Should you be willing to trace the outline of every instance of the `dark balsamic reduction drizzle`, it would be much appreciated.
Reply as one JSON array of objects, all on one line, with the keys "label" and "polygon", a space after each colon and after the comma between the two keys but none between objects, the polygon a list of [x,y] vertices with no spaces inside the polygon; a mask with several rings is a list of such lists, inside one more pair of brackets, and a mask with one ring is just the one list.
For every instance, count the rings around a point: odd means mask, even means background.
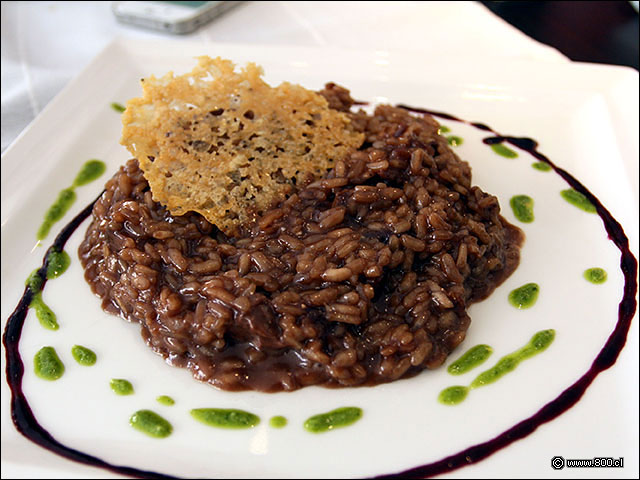
[{"label": "dark balsamic reduction drizzle", "polygon": [[[382,475],[374,478],[422,478],[449,472],[470,464],[477,463],[510,444],[533,433],[539,426],[556,418],[577,403],[597,375],[614,364],[625,344],[631,321],[636,311],[637,273],[637,261],[629,249],[629,242],[621,226],[595,196],[576,179],[537,150],[538,143],[531,138],[503,136],[497,133],[485,124],[468,122],[449,114],[401,105],[397,106],[416,113],[426,114],[470,125],[494,135],[483,140],[488,145],[506,142],[530,154],[538,160],[547,164],[572,187],[584,195],[596,208],[597,213],[602,219],[609,237],[621,252],[620,266],[625,280],[623,297],[619,305],[617,324],[607,341],[587,372],[576,382],[533,415],[489,441],[473,446],[436,462],[392,474]],[[100,459],[63,445],[53,438],[37,421],[31,410],[22,390],[22,379],[24,371],[18,348],[20,337],[33,292],[27,286],[20,302],[8,320],[3,337],[7,362],[7,378],[12,394],[12,419],[18,431],[31,441],[53,452],[71,460],[123,474],[142,478],[161,479],[177,478],[172,476],[124,466],[113,465]],[[63,229],[47,252],[38,274],[46,283],[46,267],[49,250],[54,249],[62,250],[69,237],[91,213],[94,201],[88,206]],[[357,102],[361,106],[367,102]]]}]

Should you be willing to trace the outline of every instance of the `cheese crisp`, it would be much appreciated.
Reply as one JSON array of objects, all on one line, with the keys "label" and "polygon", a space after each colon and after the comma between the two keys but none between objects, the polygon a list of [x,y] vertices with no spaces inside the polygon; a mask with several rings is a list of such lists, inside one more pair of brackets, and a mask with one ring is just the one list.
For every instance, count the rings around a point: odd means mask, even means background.
[{"label": "cheese crisp", "polygon": [[143,96],[129,101],[122,118],[124,128],[121,142],[137,158],[151,189],[154,199],[163,205],[174,215],[181,215],[189,211],[197,211],[227,234],[233,234],[238,226],[264,211],[292,190],[292,186],[322,176],[334,163],[362,144],[364,136],[352,128],[346,114],[330,109],[325,98],[300,86],[285,82],[274,88],[262,81],[262,68],[252,63],[237,73],[233,62],[219,58],[199,57],[198,65],[188,74],[176,76],[171,72],[160,78],[152,76],[142,80]]}]

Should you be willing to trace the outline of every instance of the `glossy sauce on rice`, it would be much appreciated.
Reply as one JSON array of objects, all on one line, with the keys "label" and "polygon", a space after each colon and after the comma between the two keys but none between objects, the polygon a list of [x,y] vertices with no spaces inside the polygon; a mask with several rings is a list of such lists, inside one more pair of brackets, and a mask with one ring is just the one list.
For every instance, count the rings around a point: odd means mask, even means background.
[{"label": "glossy sauce on rice", "polygon": [[[428,115],[412,115],[400,108],[379,105],[373,114],[349,113],[353,125],[366,136],[364,146],[340,161],[322,179],[299,187],[293,194],[243,227],[239,235],[228,238],[196,212],[174,217],[154,199],[136,160],[129,161],[106,185],[106,190],[94,206],[92,222],[79,249],[87,280],[107,311],[139,323],[146,343],[172,365],[189,368],[197,379],[226,390],[283,391],[314,385],[337,387],[380,384],[440,366],[452,350],[463,341],[470,322],[467,306],[486,297],[517,268],[523,233],[501,217],[498,200],[472,184],[469,165],[458,158],[438,132],[439,124]],[[331,107],[348,113],[353,102],[347,90],[329,83],[322,92]]]}]

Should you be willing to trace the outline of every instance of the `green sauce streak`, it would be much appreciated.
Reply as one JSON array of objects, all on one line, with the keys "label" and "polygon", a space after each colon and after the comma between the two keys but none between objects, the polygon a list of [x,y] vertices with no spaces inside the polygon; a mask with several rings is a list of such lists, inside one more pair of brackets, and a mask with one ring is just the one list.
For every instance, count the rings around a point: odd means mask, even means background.
[{"label": "green sauce streak", "polygon": [[38,274],[38,269],[35,269],[28,277],[25,283],[26,286],[30,287],[34,295],[40,292],[42,285],[43,281]]},{"label": "green sauce streak", "polygon": [[438,400],[442,403],[446,405],[455,405],[461,403],[467,396],[469,392],[469,387],[463,386],[453,386],[445,389],[439,394]]},{"label": "green sauce streak", "polygon": [[130,395],[134,393],[134,389],[131,383],[124,379],[112,379],[110,382],[110,386],[113,392],[119,395]]},{"label": "green sauce streak", "polygon": [[362,418],[363,413],[362,409],[355,407],[342,407],[323,414],[313,416],[306,420],[303,427],[310,432],[315,433],[319,433],[350,425]]},{"label": "green sauce streak", "polygon": [[59,325],[55,314],[45,303],[42,298],[42,294],[39,292],[33,296],[29,307],[34,309],[37,317],[40,323],[44,328],[55,331],[59,329]]},{"label": "green sauce streak", "polygon": [[[59,325],[55,314],[43,300],[41,292],[43,281],[38,274],[38,268],[30,274],[25,283],[32,290],[32,297],[29,308],[33,308],[40,323],[44,328],[55,331],[59,329]],[[47,261],[47,279],[53,279],[58,277],[65,272],[70,263],[70,256],[64,251],[60,252],[53,250],[48,254]]]},{"label": "green sauce streak", "polygon": [[156,401],[161,404],[167,406],[171,406],[175,404],[175,401],[170,397],[166,395],[161,395],[156,398]]},{"label": "green sauce streak", "polygon": [[516,152],[509,148],[499,143],[495,144],[492,144],[491,147],[494,152],[506,158],[517,158],[518,156],[517,152]]},{"label": "green sauce streak", "polygon": [[77,186],[82,186],[94,180],[104,173],[106,167],[103,162],[94,159],[86,162],[76,177],[72,186],[60,192],[57,199],[49,208],[45,215],[44,221],[39,228],[36,235],[38,240],[43,240],[48,234],[53,225],[63,217],[75,201],[77,196],[74,190]]},{"label": "green sauce streak", "polygon": [[85,163],[73,182],[73,186],[76,187],[85,185],[93,181],[99,177],[105,172],[106,168],[105,163],[99,160],[92,159]]},{"label": "green sauce streak", "polygon": [[576,207],[581,209],[589,213],[596,213],[596,209],[594,205],[581,193],[571,188],[570,189],[562,190],[561,195],[565,200]]},{"label": "green sauce streak", "polygon": [[552,171],[552,167],[548,164],[544,162],[536,162],[531,165],[534,169],[544,172]]},{"label": "green sauce streak", "polygon": [[279,428],[277,429],[283,428],[287,425],[288,421],[287,420],[284,416],[273,416],[269,421],[270,426],[273,428]]},{"label": "green sauce streak", "polygon": [[597,284],[601,284],[606,282],[607,278],[607,273],[604,269],[600,268],[590,268],[585,271],[583,275],[586,280],[592,283]]},{"label": "green sauce streak", "polygon": [[63,363],[62,363],[53,347],[46,346],[41,348],[34,357],[34,371],[36,375],[42,379],[51,381],[59,379],[64,374],[65,368]]},{"label": "green sauce streak", "polygon": [[540,288],[537,283],[528,283],[510,292],[509,297],[509,302],[515,307],[519,309],[524,309],[532,307],[536,302],[539,294]]},{"label": "green sauce streak", "polygon": [[532,198],[526,195],[517,195],[512,197],[510,201],[510,205],[513,211],[515,217],[520,221],[524,223],[530,223],[534,221],[534,214],[533,210],[534,202]]},{"label": "green sauce streak", "polygon": [[91,350],[85,347],[78,345],[74,345],[71,350],[73,358],[81,365],[86,366],[92,366],[97,362],[97,357],[95,353]]},{"label": "green sauce streak", "polygon": [[260,418],[256,415],[245,411],[234,409],[203,408],[199,409],[192,409],[190,412],[193,418],[209,426],[220,428],[235,429],[244,429],[254,427],[260,423]]},{"label": "green sauce streak", "polygon": [[112,109],[119,113],[123,113],[126,109],[126,107],[121,104],[117,102],[112,102],[110,105]]},{"label": "green sauce streak", "polygon": [[461,145],[463,143],[463,139],[461,137],[453,135],[451,135],[446,137],[449,145],[454,146],[454,147],[457,146]]},{"label": "green sauce streak", "polygon": [[547,349],[553,341],[555,337],[555,330],[551,329],[538,332],[532,337],[528,344],[516,351],[500,359],[495,366],[488,370],[479,374],[471,384],[470,388],[475,388],[495,382],[506,374],[514,370],[522,361],[531,357]]},{"label": "green sauce streak", "polygon": [[493,350],[490,346],[482,344],[474,346],[470,349],[448,367],[447,371],[453,375],[461,375],[480,365],[492,354]]},{"label": "green sauce streak", "polygon": [[553,341],[555,337],[555,330],[550,329],[537,332],[525,346],[514,352],[503,357],[491,368],[478,375],[472,382],[469,387],[463,386],[452,386],[442,390],[437,399],[445,405],[456,405],[464,401],[470,390],[487,385],[496,381],[515,369],[522,361],[532,357],[546,350]]},{"label": "green sauce streak", "polygon": [[129,422],[132,427],[154,438],[166,438],[172,433],[173,427],[167,420],[154,412],[149,410],[140,410],[131,415]]},{"label": "green sauce streak", "polygon": [[70,264],[70,258],[68,254],[64,251],[59,252],[53,249],[49,254],[47,260],[47,279],[53,279],[58,277],[66,271]]},{"label": "green sauce streak", "polygon": [[45,218],[37,233],[37,239],[42,240],[47,236],[54,223],[60,220],[69,209],[76,199],[76,194],[71,187],[60,192],[57,199],[45,214]]},{"label": "green sauce streak", "polygon": [[449,127],[442,125],[440,125],[438,132],[438,134],[442,134],[447,133],[451,131]]}]

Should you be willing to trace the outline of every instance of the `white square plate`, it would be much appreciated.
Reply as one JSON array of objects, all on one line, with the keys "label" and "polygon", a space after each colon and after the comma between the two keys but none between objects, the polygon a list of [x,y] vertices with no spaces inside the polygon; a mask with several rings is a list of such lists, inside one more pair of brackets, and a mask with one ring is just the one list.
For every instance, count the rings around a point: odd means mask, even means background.
[{"label": "white square plate", "polygon": [[[444,368],[374,388],[338,389],[307,388],[291,393],[222,392],[193,380],[189,372],[169,367],[142,343],[136,326],[104,313],[86,283],[76,253],[87,224],[83,224],[66,245],[73,262],[66,274],[46,286],[45,299],[58,316],[62,328],[54,332],[42,329],[30,311],[19,348],[25,364],[24,391],[39,421],[59,441],[109,462],[183,477],[358,477],[388,474],[431,463],[493,438],[533,414],[584,375],[614,328],[623,287],[618,251],[608,239],[600,218],[577,209],[558,196],[568,186],[557,174],[531,169],[532,157],[522,150],[513,161],[500,157],[481,141],[488,134],[463,123],[442,121],[465,142],[455,151],[473,167],[473,183],[500,198],[503,214],[528,235],[519,269],[487,300],[471,308],[472,325],[464,342],[446,364],[477,343],[489,343],[496,351],[484,366],[462,377],[451,377]],[[107,173],[96,182],[77,190],[78,201],[44,242],[48,246],[59,229],[95,197],[106,180],[130,157],[119,143],[121,123],[109,104],[140,95],[139,79],[148,75],[190,71],[197,55],[223,56],[241,65],[251,60],[265,67],[265,79],[273,85],[285,80],[317,90],[330,80],[349,88],[354,98],[376,103],[406,104],[450,113],[462,119],[487,124],[501,134],[538,139],[540,151],[587,186],[622,224],[637,255],[638,219],[638,73],[624,68],[571,63],[500,62],[496,60],[440,57],[425,63],[414,53],[244,46],[221,44],[147,43],[119,40],[111,45],[48,106],[2,157],[2,319],[7,319],[19,300],[27,275],[41,263],[45,248],[36,246],[35,235],[45,211],[86,160],[97,157],[107,163]],[[633,477],[638,475],[638,332],[635,320],[617,364],[599,375],[576,406],[529,435],[481,461],[442,476],[505,477]],[[2,381],[2,476],[73,478],[114,474],[67,461],[23,439],[11,424],[8,385]],[[557,330],[553,345],[495,384],[472,392],[463,404],[450,408],[437,402],[438,393],[447,386],[468,383],[500,357],[523,346],[536,331],[548,328]],[[263,423],[249,431],[217,431],[195,423],[188,414],[191,407],[235,407],[259,413]],[[354,426],[320,435],[306,434],[301,425],[308,416],[344,405],[362,406],[365,416]],[[153,408],[172,422],[175,432],[163,441],[146,437],[127,426],[130,414],[141,408]],[[43,345],[55,346],[68,370],[57,382],[43,382],[33,374],[33,355]],[[552,470],[550,460],[557,455],[567,458],[624,457],[624,468]],[[540,299],[533,309],[518,312],[505,301],[510,290],[533,280],[541,285]],[[508,206],[512,195],[526,193],[535,199],[536,222],[525,225],[517,222]],[[100,361],[89,369],[76,365],[69,349],[78,342],[96,350]],[[109,378],[124,377],[134,382],[136,394],[118,398],[109,391]],[[595,286],[582,279],[582,271],[597,265],[609,272],[607,284]],[[290,425],[281,430],[270,429],[266,420],[277,413],[287,416]],[[162,407],[153,400],[162,393],[176,398],[176,406]]]}]

